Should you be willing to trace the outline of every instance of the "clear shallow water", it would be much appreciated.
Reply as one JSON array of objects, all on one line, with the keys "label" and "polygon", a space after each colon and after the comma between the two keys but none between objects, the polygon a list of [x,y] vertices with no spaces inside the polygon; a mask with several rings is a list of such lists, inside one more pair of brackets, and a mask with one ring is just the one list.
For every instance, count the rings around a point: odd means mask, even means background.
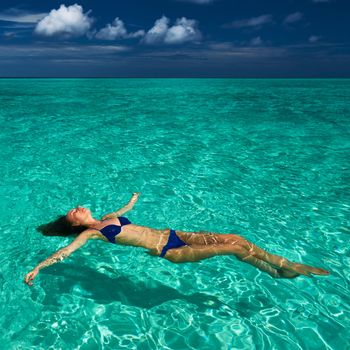
[{"label": "clear shallow water", "polygon": [[[1,79],[0,83],[1,171],[1,197],[0,308],[1,346],[5,349],[338,349],[349,349],[350,307],[350,252],[350,170],[350,80],[120,79],[45,79],[13,80]],[[193,264],[175,265],[163,259],[148,256],[142,249],[108,244],[101,241],[91,241],[66,260],[42,270],[31,288],[23,283],[23,276],[38,263],[70,242],[71,238],[43,237],[35,231],[35,227],[52,219],[78,204],[88,206],[97,217],[124,205],[135,190],[143,193],[134,209],[126,215],[132,222],[153,227],[241,234],[265,249],[293,260],[330,269],[331,277],[299,278],[292,280],[277,280],[231,257],[217,257]]]}]

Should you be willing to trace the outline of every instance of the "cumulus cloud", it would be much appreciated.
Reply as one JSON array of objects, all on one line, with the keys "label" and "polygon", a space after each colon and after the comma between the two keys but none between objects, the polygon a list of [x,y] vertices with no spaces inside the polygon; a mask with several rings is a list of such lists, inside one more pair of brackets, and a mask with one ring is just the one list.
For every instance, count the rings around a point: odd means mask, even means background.
[{"label": "cumulus cloud", "polygon": [[289,15],[284,19],[284,23],[287,24],[295,23],[296,22],[301,20],[303,16],[304,15],[300,12],[295,12]]},{"label": "cumulus cloud", "polygon": [[201,34],[197,27],[197,21],[183,17],[179,19],[177,19],[175,25],[169,27],[170,20],[166,16],[162,16],[160,19],[156,20],[154,25],[146,34],[143,40],[144,44],[179,44],[192,41],[198,40],[201,38]]},{"label": "cumulus cloud", "polygon": [[35,33],[39,35],[48,36],[56,36],[72,37],[81,36],[87,33],[91,26],[93,21],[93,19],[89,17],[89,12],[83,14],[83,7],[77,4],[69,6],[61,5],[58,10],[54,9],[36,25],[35,29]]},{"label": "cumulus cloud", "polygon": [[185,17],[180,18],[182,19],[177,19],[176,24],[168,29],[165,37],[164,42],[168,44],[179,44],[185,42],[197,40],[202,36],[196,26],[198,25],[195,20],[186,19]]},{"label": "cumulus cloud", "polygon": [[169,28],[168,26],[170,21],[167,17],[163,16],[160,19],[156,20],[154,25],[146,34],[144,41],[147,44],[155,44],[159,43],[164,42],[165,37],[167,32]]},{"label": "cumulus cloud", "polygon": [[132,33],[128,33],[122,20],[121,21],[118,17],[116,17],[112,24],[107,24],[107,26],[98,31],[95,35],[96,39],[109,40],[121,39],[130,38],[134,38],[141,37],[145,35],[145,31],[144,30],[140,30]]},{"label": "cumulus cloud", "polygon": [[256,17],[249,18],[247,19],[237,20],[223,25],[224,28],[243,28],[250,27],[252,28],[257,27],[261,27],[261,26],[272,22],[272,15],[268,14],[267,14]]}]

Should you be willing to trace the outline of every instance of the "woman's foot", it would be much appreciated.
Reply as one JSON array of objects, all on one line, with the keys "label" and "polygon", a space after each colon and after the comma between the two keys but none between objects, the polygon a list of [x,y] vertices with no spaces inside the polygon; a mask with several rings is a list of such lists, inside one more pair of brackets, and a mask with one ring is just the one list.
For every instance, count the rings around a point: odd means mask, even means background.
[{"label": "woman's foot", "polygon": [[320,275],[327,275],[331,274],[327,270],[320,268],[318,268],[307,265],[296,263],[289,262],[283,266],[282,271],[290,272],[299,274],[300,275],[304,275],[310,277],[313,275],[311,274]]}]

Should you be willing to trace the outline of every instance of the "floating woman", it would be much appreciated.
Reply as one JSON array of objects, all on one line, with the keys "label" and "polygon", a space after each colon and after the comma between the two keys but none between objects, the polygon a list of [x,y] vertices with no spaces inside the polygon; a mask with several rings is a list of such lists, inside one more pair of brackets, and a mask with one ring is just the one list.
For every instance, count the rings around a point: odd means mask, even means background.
[{"label": "floating woman", "polygon": [[94,218],[89,209],[79,206],[68,211],[66,215],[62,216],[53,222],[38,228],[44,235],[57,235],[66,236],[74,234],[78,235],[73,242],[62,248],[42,262],[26,275],[24,281],[31,286],[32,282],[41,269],[63,260],[85,244],[91,239],[96,239],[119,244],[147,248],[150,255],[162,257],[174,263],[194,262],[220,255],[232,255],[244,262],[254,266],[275,278],[294,278],[300,275],[311,276],[312,274],[319,275],[330,275],[327,270],[289,261],[281,256],[271,254],[255,245],[239,235],[202,232],[187,232],[170,229],[156,229],[131,223],[127,218],[122,215],[131,210],[141,194],[135,191],[127,205],[116,211],[106,215],[100,220]]}]

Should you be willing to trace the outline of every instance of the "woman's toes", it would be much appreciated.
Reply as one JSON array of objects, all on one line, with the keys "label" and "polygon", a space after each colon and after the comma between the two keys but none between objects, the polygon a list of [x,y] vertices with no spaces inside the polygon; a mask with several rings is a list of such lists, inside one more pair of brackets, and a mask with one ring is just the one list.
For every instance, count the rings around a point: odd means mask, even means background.
[{"label": "woman's toes", "polygon": [[294,266],[293,270],[298,272],[304,275],[309,276],[312,274],[319,275],[329,275],[329,273],[328,271],[321,268],[316,268],[311,266],[300,264],[294,264]]},{"label": "woman's toes", "polygon": [[319,275],[329,275],[330,273],[330,272],[324,269],[320,268],[313,268],[312,274],[313,273]]}]

